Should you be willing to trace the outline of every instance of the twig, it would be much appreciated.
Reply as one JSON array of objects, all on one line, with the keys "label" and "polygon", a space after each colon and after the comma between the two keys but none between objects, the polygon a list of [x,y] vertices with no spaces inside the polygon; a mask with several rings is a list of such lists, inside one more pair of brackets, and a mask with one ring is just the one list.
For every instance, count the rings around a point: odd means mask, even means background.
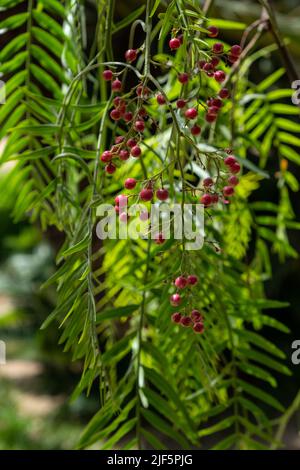
[{"label": "twig", "polygon": [[278,47],[282,60],[285,65],[286,71],[288,76],[291,83],[299,78],[295,67],[289,52],[286,45],[283,40],[279,29],[276,17],[272,9],[268,0],[258,0],[263,7],[267,15],[270,32],[271,32]]}]

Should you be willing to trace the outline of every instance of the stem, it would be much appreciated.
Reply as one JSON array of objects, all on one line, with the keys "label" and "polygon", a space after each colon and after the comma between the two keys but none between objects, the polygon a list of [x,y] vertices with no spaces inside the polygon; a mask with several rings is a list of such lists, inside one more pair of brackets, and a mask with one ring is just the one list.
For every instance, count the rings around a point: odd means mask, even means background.
[{"label": "stem", "polygon": [[269,24],[270,30],[278,47],[282,60],[285,65],[286,71],[288,76],[291,83],[299,78],[295,67],[287,47],[282,39],[280,31],[278,25],[276,17],[272,9],[268,0],[258,0],[263,7],[267,15]]},{"label": "stem", "polygon": [[139,396],[140,382],[139,384],[140,376],[141,363],[142,341],[142,331],[143,329],[146,310],[146,300],[147,290],[146,288],[150,266],[151,254],[151,233],[149,233],[147,250],[147,254],[146,267],[144,277],[144,287],[142,300],[141,307],[141,311],[138,332],[137,343],[138,341],[137,360],[137,377],[136,388],[137,402],[136,411],[137,423],[136,430],[138,450],[142,449],[141,448],[141,404],[138,394]]},{"label": "stem", "polygon": [[275,450],[279,448],[287,426],[289,422],[292,417],[298,410],[300,406],[300,392],[298,392],[292,403],[285,413],[282,417],[276,434],[275,437],[276,443],[275,443],[271,446],[271,450]]},{"label": "stem", "polygon": [[[150,265],[151,253],[151,235],[150,233],[148,239],[147,254],[146,267],[144,277],[144,287],[143,296],[141,306],[140,320],[139,324],[138,335],[137,342],[138,340],[137,363],[137,374],[136,389],[137,401],[136,412],[137,422],[136,429],[137,441],[138,449],[141,449],[141,403],[139,398],[140,380],[141,359],[142,345],[142,332],[144,324],[144,320],[146,307],[146,297],[147,291],[146,287]],[[146,34],[145,47],[145,60],[144,69],[145,81],[147,78],[150,73],[150,58],[151,36],[151,28],[152,24],[150,16],[152,0],[147,0],[146,9],[146,13],[145,30]],[[146,170],[144,167],[144,173]]]}]

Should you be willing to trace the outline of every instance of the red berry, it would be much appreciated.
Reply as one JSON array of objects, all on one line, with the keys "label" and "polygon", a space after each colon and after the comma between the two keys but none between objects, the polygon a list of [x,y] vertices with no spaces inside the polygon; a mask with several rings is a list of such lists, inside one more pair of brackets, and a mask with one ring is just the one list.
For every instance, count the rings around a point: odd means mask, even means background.
[{"label": "red berry", "polygon": [[151,92],[151,90],[147,87],[140,85],[139,85],[136,90],[137,95],[142,98],[147,99],[149,95]]},{"label": "red berry", "polygon": [[206,29],[210,32],[208,34],[209,37],[213,37],[213,38],[218,36],[219,32],[219,29],[215,26],[210,26]]},{"label": "red berry", "polygon": [[117,206],[119,206],[123,207],[127,205],[128,197],[128,196],[122,194],[117,196],[116,195],[115,202]]},{"label": "red berry", "polygon": [[199,322],[194,324],[193,329],[196,332],[194,333],[198,333],[200,334],[204,332],[204,324],[201,322]]},{"label": "red berry", "polygon": [[109,151],[107,150],[103,152],[100,159],[101,159],[101,161],[105,162],[109,162],[112,158],[113,156],[111,151]]},{"label": "red berry", "polygon": [[231,186],[225,186],[223,189],[223,193],[225,197],[232,196],[234,193],[234,188]]},{"label": "red berry", "polygon": [[147,115],[147,110],[146,112],[145,108],[141,107],[138,113],[138,115],[141,117],[143,117]]},{"label": "red berry", "polygon": [[116,92],[116,91],[120,91],[122,88],[122,84],[120,80],[117,79],[113,81],[112,84],[112,90]]},{"label": "red berry", "polygon": [[113,163],[109,162],[105,167],[105,171],[109,174],[113,174],[116,170],[116,166]]},{"label": "red berry", "polygon": [[207,206],[211,205],[212,201],[212,196],[209,194],[203,194],[201,198],[200,197],[200,201],[205,207],[209,207]]},{"label": "red berry", "polygon": [[193,322],[201,322],[203,321],[203,317],[201,313],[197,310],[196,309],[192,310],[191,314],[191,318]]},{"label": "red berry", "polygon": [[112,153],[117,153],[118,151],[118,147],[119,149],[118,145],[113,145],[110,150]]},{"label": "red berry", "polygon": [[134,49],[130,49],[125,52],[125,58],[127,62],[132,62],[136,60],[137,56],[137,51]]},{"label": "red berry", "polygon": [[229,97],[230,93],[228,89],[226,88],[222,88],[219,93],[220,98],[225,99]]},{"label": "red berry", "polygon": [[172,306],[178,306],[181,302],[181,298],[180,294],[176,293],[177,294],[173,294],[170,298],[170,302]]},{"label": "red berry", "polygon": [[220,83],[224,81],[226,79],[226,75],[224,71],[220,70],[219,70],[215,72],[214,75],[215,80]]},{"label": "red berry", "polygon": [[199,135],[201,132],[201,127],[199,125],[195,124],[195,125],[191,127],[191,134],[195,136]]},{"label": "red berry", "polygon": [[136,158],[137,158],[141,155],[142,151],[141,153],[141,149],[138,145],[134,145],[136,146],[132,147],[131,151],[131,155]]},{"label": "red berry", "polygon": [[198,67],[201,69],[203,69],[203,68],[206,63],[206,61],[204,60],[200,60],[198,63]]},{"label": "red berry", "polygon": [[213,106],[217,108],[221,108],[223,105],[223,104],[222,100],[218,98],[215,98],[211,100],[211,106]]},{"label": "red berry", "polygon": [[175,312],[171,317],[173,322],[176,323],[180,323],[182,317],[181,313],[177,312]]},{"label": "red berry", "polygon": [[123,117],[126,122],[128,122],[132,121],[133,117],[133,113],[131,112],[126,112]]},{"label": "red berry", "polygon": [[160,245],[164,243],[165,242],[165,238],[162,233],[158,233],[155,237],[155,239],[154,239],[156,244]]},{"label": "red berry", "polygon": [[228,57],[228,61],[233,64],[234,63],[238,61],[239,59],[240,58],[231,54],[229,54]]},{"label": "red berry", "polygon": [[207,113],[205,116],[205,118],[208,123],[212,123],[212,122],[216,121],[217,117],[217,116],[218,115],[214,114]]},{"label": "red berry", "polygon": [[185,107],[186,105],[186,100],[182,99],[178,99],[176,103],[177,107],[177,108],[181,109]]},{"label": "red berry", "polygon": [[178,75],[178,79],[180,83],[184,84],[188,82],[189,78],[189,77],[188,73],[183,72],[185,73],[181,73]]},{"label": "red berry", "polygon": [[236,163],[237,163],[236,158],[232,155],[230,155],[224,159],[224,161],[225,165],[230,167]]},{"label": "red berry", "polygon": [[169,42],[169,45],[170,49],[175,50],[179,48],[181,44],[180,39],[176,38],[172,38]]},{"label": "red berry", "polygon": [[184,289],[187,285],[188,284],[188,280],[184,277],[182,276],[180,276],[176,278],[174,283],[176,287],[180,289]]},{"label": "red berry", "polygon": [[120,107],[122,105],[126,104],[124,99],[119,96],[117,96],[113,99],[113,103],[115,107]]},{"label": "red berry", "polygon": [[213,66],[211,62],[208,62],[204,64],[203,69],[204,71],[208,72],[212,71],[214,67]]},{"label": "red berry", "polygon": [[197,284],[198,280],[198,277],[195,275],[189,275],[187,279],[188,280],[188,284],[193,285]]},{"label": "red berry", "polygon": [[242,51],[242,48],[238,45],[233,45],[231,48],[230,52],[232,56],[239,57]]},{"label": "red berry", "polygon": [[145,221],[149,219],[149,215],[147,211],[142,211],[144,212],[141,212],[139,217],[141,221]]},{"label": "red berry", "polygon": [[222,53],[224,49],[224,45],[222,43],[218,42],[213,45],[212,49],[214,53],[218,54]]},{"label": "red berry", "polygon": [[143,120],[139,120],[135,122],[134,126],[135,130],[139,132],[143,132],[145,129],[145,124]]},{"label": "red berry", "polygon": [[241,168],[240,164],[236,162],[237,163],[235,163],[230,167],[230,171],[235,174],[239,173],[241,169]]},{"label": "red berry", "polygon": [[125,180],[124,187],[129,190],[134,189],[137,183],[137,181],[133,178],[129,178]]},{"label": "red berry", "polygon": [[192,319],[188,316],[183,316],[180,321],[181,325],[185,327],[193,326],[192,325]]},{"label": "red berry", "polygon": [[117,109],[113,109],[110,114],[111,119],[115,120],[119,120],[121,118],[121,114],[119,110]]},{"label": "red berry", "polygon": [[210,106],[208,110],[208,114],[212,114],[217,115],[219,111],[219,107],[214,106]]},{"label": "red berry", "polygon": [[204,179],[203,182],[203,186],[207,188],[211,187],[214,183],[212,178],[210,177],[208,177]]},{"label": "red berry", "polygon": [[148,188],[145,188],[141,190],[140,195],[140,199],[146,202],[152,200],[154,194],[152,189]]},{"label": "red berry", "polygon": [[169,193],[167,189],[161,188],[156,191],[156,195],[159,200],[164,201],[169,197]]},{"label": "red berry", "polygon": [[128,214],[127,216],[126,212],[122,212],[119,216],[119,217],[120,222],[127,222],[128,218]]},{"label": "red berry", "polygon": [[104,70],[102,74],[103,78],[105,81],[109,81],[112,80],[113,76],[113,72],[111,70],[107,69],[108,70]]},{"label": "red berry", "polygon": [[162,105],[166,103],[166,101],[164,95],[160,94],[159,93],[156,97],[156,100],[159,105]]},{"label": "red berry", "polygon": [[124,136],[117,136],[115,139],[115,143],[118,144],[122,143],[124,140]]},{"label": "red berry", "polygon": [[188,119],[195,119],[197,117],[198,113],[198,111],[194,108],[190,108],[185,111],[185,117]]},{"label": "red berry", "polygon": [[214,204],[218,202],[219,198],[218,194],[213,194],[212,197],[212,203]]},{"label": "red berry", "polygon": [[220,59],[217,57],[212,57],[211,61],[210,62],[214,69],[220,62]]},{"label": "red berry", "polygon": [[137,141],[135,139],[131,138],[126,142],[126,143],[128,147],[133,148],[135,145],[136,147]]},{"label": "red berry", "polygon": [[228,182],[231,186],[235,186],[238,185],[239,181],[239,179],[234,175],[233,175],[229,177]]},{"label": "red berry", "polygon": [[121,151],[120,149],[119,156],[120,160],[124,161],[128,160],[129,156],[130,156],[128,151],[126,149],[122,149]]}]

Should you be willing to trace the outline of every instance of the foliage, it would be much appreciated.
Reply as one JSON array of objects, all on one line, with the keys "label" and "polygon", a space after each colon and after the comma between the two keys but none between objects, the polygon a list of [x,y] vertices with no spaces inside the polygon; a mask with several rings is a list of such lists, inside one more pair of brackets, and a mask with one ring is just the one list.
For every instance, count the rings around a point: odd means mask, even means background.
[{"label": "foliage", "polygon": [[[100,408],[78,442],[81,449],[103,440],[103,449],[121,445],[126,449],[147,446],[157,449],[175,445],[185,448],[201,445],[207,436],[216,435],[214,449],[260,449],[276,445],[270,414],[283,411],[283,407],[272,395],[277,373],[291,374],[284,364],[285,354],[258,332],[265,326],[287,333],[287,328],[264,311],[285,305],[265,298],[264,283],[271,275],[270,248],[284,260],[286,256],[298,256],[288,240],[288,229],[299,229],[289,199],[289,191],[299,191],[298,182],[288,168],[288,161],[299,165],[299,124],[293,119],[300,111],[290,103],[291,90],[278,88],[277,82],[286,73],[283,67],[255,85],[248,76],[258,60],[276,51],[276,45],[260,48],[245,36],[246,46],[238,66],[221,65],[227,74],[233,97],[225,103],[216,123],[204,125],[200,140],[192,139],[185,121],[171,103],[196,91],[200,120],[204,117],[206,99],[219,91],[219,84],[202,74],[194,75],[187,88],[177,82],[178,70],[194,70],[199,59],[207,58],[214,40],[207,36],[207,15],[194,0],[173,0],[164,8],[164,2],[151,1],[118,23],[114,23],[113,2],[98,1],[95,39],[88,51],[85,47],[85,31],[81,19],[84,9],[80,2],[49,0],[2,0],[1,9],[5,12],[0,31],[10,39],[0,53],[0,71],[6,78],[7,102],[0,109],[1,139],[6,139],[0,162],[14,162],[12,169],[0,179],[2,197],[15,197],[14,218],[18,220],[25,216],[40,224],[45,232],[52,225],[64,234],[64,242],[57,255],[58,271],[43,285],[57,284],[57,305],[43,327],[54,321],[59,325],[63,349],[72,351],[74,360],[83,360],[83,374],[72,398],[90,390],[95,380],[99,384]],[[206,241],[202,250],[189,252],[174,239],[161,246],[145,240],[107,240],[101,244],[95,235],[96,209],[101,202],[112,202],[123,187],[123,181],[128,175],[147,181],[160,174],[175,200],[195,202],[202,179],[220,168],[228,148],[232,148],[244,170],[231,205],[206,210]],[[100,154],[110,146],[117,134],[125,135],[124,126],[112,122],[109,117],[113,95],[109,95],[101,71],[109,65],[114,71],[123,71],[136,86],[136,80],[167,97],[164,113],[153,96],[144,105],[157,127],[156,134],[146,133],[142,144],[143,158],[129,160],[112,176],[106,175],[99,163]],[[173,279],[182,272],[196,273],[200,279],[192,301],[205,314],[206,328],[204,335],[196,335],[169,322],[173,310],[169,303]],[[141,51],[137,63],[129,65],[113,56],[112,37],[131,25],[130,41],[140,41]],[[278,203],[267,201],[251,202],[252,194],[269,179],[278,186]],[[175,54],[167,49],[170,33],[184,31],[184,44]],[[235,23],[222,22],[220,26],[235,27]],[[21,13],[15,13],[14,6],[24,6]],[[138,27],[142,29],[141,40],[135,34]]]}]

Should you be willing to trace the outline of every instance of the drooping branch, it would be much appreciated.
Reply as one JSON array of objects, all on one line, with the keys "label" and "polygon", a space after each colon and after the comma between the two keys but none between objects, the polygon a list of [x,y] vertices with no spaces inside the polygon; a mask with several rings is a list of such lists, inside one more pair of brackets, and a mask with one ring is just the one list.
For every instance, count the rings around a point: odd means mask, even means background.
[{"label": "drooping branch", "polygon": [[294,64],[288,49],[284,41],[281,36],[276,17],[272,8],[268,0],[259,0],[259,2],[263,7],[266,14],[270,32],[271,32],[278,47],[281,57],[286,69],[287,74],[291,83],[299,78]]}]

